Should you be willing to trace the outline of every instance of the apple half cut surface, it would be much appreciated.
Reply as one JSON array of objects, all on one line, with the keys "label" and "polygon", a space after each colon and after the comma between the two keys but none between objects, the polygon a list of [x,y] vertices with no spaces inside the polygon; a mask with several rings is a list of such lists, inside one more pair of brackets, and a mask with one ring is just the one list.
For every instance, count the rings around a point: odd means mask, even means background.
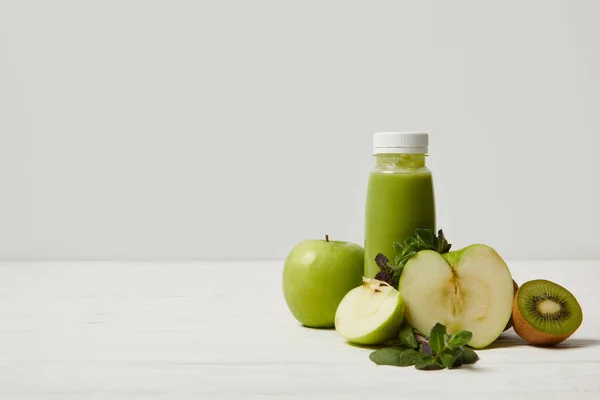
[{"label": "apple half cut surface", "polygon": [[477,348],[486,347],[499,337],[505,328],[511,316],[514,293],[513,281],[508,267],[502,258],[491,248],[484,245],[476,244],[457,251],[442,254],[427,250],[419,252],[407,262],[399,281],[399,291],[406,304],[406,320],[415,328],[421,332],[429,332],[437,322],[446,325],[449,335],[465,329],[474,335],[468,345]]},{"label": "apple half cut surface", "polygon": [[335,328],[341,336],[354,343],[368,345],[379,344],[394,338],[398,333],[402,324],[404,315],[404,301],[395,288],[383,281],[363,277],[363,284],[349,291],[338,306],[335,317]]}]

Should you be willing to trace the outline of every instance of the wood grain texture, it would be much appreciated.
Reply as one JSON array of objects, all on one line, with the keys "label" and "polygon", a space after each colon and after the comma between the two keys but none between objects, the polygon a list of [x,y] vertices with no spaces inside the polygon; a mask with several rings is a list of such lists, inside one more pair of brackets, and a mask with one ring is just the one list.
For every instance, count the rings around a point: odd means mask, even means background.
[{"label": "wood grain texture", "polygon": [[450,371],[423,372],[408,368],[378,367],[368,360],[370,349],[349,345],[334,330],[314,330],[299,326],[287,310],[281,291],[281,262],[126,263],[0,263],[0,399],[263,399],[286,398],[341,399],[457,398],[466,399],[536,398],[545,399],[600,399],[600,312],[597,284],[600,280],[600,262],[509,262],[514,279],[519,283],[536,278],[555,280],[573,292],[583,306],[584,320],[580,330],[558,347],[549,349],[526,346],[510,329],[490,349],[479,351],[481,361],[471,367]]}]

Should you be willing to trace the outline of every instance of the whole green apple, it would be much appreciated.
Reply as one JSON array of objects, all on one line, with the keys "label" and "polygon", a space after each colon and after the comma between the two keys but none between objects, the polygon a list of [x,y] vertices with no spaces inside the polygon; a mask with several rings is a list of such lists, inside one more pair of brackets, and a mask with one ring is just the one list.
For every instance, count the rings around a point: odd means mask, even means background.
[{"label": "whole green apple", "polygon": [[364,249],[357,244],[341,241],[330,241],[326,235],[326,240],[319,240],[315,239],[302,241],[295,246],[287,257],[283,270],[283,293],[288,307],[295,318],[304,326],[316,328],[333,328],[336,310],[344,296],[352,289],[361,285],[364,267]]}]

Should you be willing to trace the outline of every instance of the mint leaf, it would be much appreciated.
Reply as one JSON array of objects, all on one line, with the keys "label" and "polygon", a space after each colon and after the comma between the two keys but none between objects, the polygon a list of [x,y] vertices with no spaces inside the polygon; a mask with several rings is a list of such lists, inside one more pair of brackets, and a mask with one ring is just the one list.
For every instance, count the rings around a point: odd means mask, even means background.
[{"label": "mint leaf", "polygon": [[439,354],[445,346],[446,336],[446,327],[440,323],[436,323],[436,324],[432,329],[430,335],[429,344],[431,348],[432,353],[435,355]]},{"label": "mint leaf", "polygon": [[405,322],[399,333],[399,338],[400,342],[403,346],[407,348],[414,349],[418,348],[418,343],[416,339],[412,328],[409,324]]},{"label": "mint leaf", "polygon": [[442,369],[445,367],[437,361],[433,356],[429,355],[426,355],[421,357],[415,365],[415,368],[419,370],[435,370]]},{"label": "mint leaf", "polygon": [[394,249],[396,253],[396,254],[400,254],[402,252],[403,248],[402,244],[398,242],[394,242],[393,245]]},{"label": "mint leaf", "polygon": [[382,272],[383,271],[388,272],[390,271],[389,260],[384,254],[380,253],[378,254],[377,254],[375,258],[375,262]]},{"label": "mint leaf", "polygon": [[[459,356],[454,362],[451,367],[448,368],[455,369],[460,367],[463,365],[462,360],[462,350]],[[459,350],[461,349],[457,349],[455,350]]]},{"label": "mint leaf", "polygon": [[413,349],[405,349],[397,347],[387,347],[375,351],[370,354],[369,357],[371,361],[378,365],[388,365],[402,367],[415,365],[421,358],[422,354]]},{"label": "mint leaf", "polygon": [[430,229],[426,228],[417,228],[415,234],[416,232],[416,237],[428,248],[434,248],[434,241],[436,238],[434,234]]},{"label": "mint leaf", "polygon": [[422,357],[422,354],[417,351],[413,349],[404,349],[400,355],[400,357],[399,362],[400,366],[410,366],[414,365],[418,362],[419,362]]},{"label": "mint leaf", "polygon": [[374,278],[375,279],[385,282],[391,285],[392,285],[392,276],[386,271],[381,271],[377,273]]},{"label": "mint leaf", "polygon": [[479,359],[478,355],[471,349],[467,347],[464,347],[461,356],[461,360],[462,364],[472,364],[478,361]]},{"label": "mint leaf", "polygon": [[415,236],[418,240],[418,246],[412,249],[418,251],[425,250],[432,250],[437,251],[439,247],[439,240],[431,229],[423,227],[417,228],[415,232]]},{"label": "mint leaf", "polygon": [[439,241],[437,236],[431,231],[433,235],[433,239],[432,248],[430,248],[436,252],[439,247]]},{"label": "mint leaf", "polygon": [[417,237],[413,236],[410,236],[406,238],[404,242],[404,249],[408,249],[407,248],[411,249],[417,247],[418,243],[419,242]]},{"label": "mint leaf", "polygon": [[397,365],[400,361],[400,356],[403,351],[403,348],[391,347],[387,347],[375,351],[370,353],[369,357],[371,361],[378,365]]},{"label": "mint leaf", "polygon": [[420,351],[425,354],[430,355],[432,354],[431,347],[430,347],[428,339],[420,333],[415,332],[415,338],[420,345]]},{"label": "mint leaf", "polygon": [[399,252],[397,256],[400,260],[404,258],[409,252],[413,251],[413,247],[411,246],[407,246],[409,247],[403,247],[402,251],[400,253]]},{"label": "mint leaf", "polygon": [[439,357],[442,364],[447,368],[451,368],[455,365],[456,360],[460,358],[462,354],[462,350],[459,348],[452,349],[448,348],[445,348],[441,353]]},{"label": "mint leaf", "polygon": [[421,350],[424,354],[428,355],[432,355],[432,350],[430,346],[429,342],[423,342],[421,346]]},{"label": "mint leaf", "polygon": [[470,341],[472,337],[472,333],[463,329],[452,336],[448,342],[448,346],[452,349],[460,347],[465,345]]},{"label": "mint leaf", "polygon": [[394,273],[392,277],[392,285],[394,288],[398,288],[400,278],[402,271],[401,267],[394,272]]},{"label": "mint leaf", "polygon": [[440,229],[438,232],[438,243],[437,252],[441,254],[449,252],[451,248],[451,244],[449,244],[444,235],[442,230]]},{"label": "mint leaf", "polygon": [[[446,334],[447,330],[443,324],[438,323],[432,328],[429,339],[405,322],[402,326],[397,339],[386,343],[388,347],[372,352],[369,357],[373,362],[379,365],[405,366],[414,365],[417,370],[434,370],[446,368],[452,369],[460,367],[464,364],[472,364],[479,360],[478,355],[470,348],[458,344],[470,341],[472,334],[467,331],[461,331],[451,336]],[[454,346],[449,346],[451,341]]]}]

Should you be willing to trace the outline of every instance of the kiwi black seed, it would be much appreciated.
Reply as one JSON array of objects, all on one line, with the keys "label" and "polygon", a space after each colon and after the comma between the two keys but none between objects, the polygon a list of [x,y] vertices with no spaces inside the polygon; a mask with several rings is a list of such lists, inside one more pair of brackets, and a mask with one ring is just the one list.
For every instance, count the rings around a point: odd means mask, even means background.
[{"label": "kiwi black seed", "polygon": [[530,343],[538,345],[550,345],[560,343],[576,331],[582,323],[583,317],[581,306],[571,292],[556,283],[545,280],[534,280],[523,284],[518,290],[513,303],[513,327],[517,334]]}]

